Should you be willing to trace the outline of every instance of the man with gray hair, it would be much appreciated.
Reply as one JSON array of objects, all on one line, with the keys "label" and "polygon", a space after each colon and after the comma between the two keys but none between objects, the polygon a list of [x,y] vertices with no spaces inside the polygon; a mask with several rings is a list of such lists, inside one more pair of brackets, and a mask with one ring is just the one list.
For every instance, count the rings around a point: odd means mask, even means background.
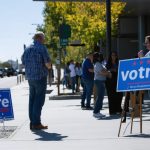
[{"label": "man with gray hair", "polygon": [[47,126],[42,125],[41,120],[41,114],[42,108],[44,104],[45,100],[46,89],[47,85],[47,81],[48,69],[52,68],[51,67],[50,58],[47,49],[44,45],[44,41],[45,37],[43,32],[37,32],[34,36],[33,38],[34,42],[29,47],[25,48],[24,52],[22,56],[22,62],[25,67],[25,74],[27,78],[29,86],[29,110],[30,128],[31,130],[36,129],[34,130],[46,129],[49,127]]},{"label": "man with gray hair", "polygon": [[146,48],[148,51],[145,55],[145,57],[150,57],[150,35],[149,35],[145,37],[145,41],[144,46],[145,44]]},{"label": "man with gray hair", "polygon": [[[144,57],[150,58],[150,35],[147,35],[145,38],[145,43],[143,44],[147,47],[146,48],[148,51],[145,55]],[[148,95],[150,98],[150,90],[148,90]]]}]

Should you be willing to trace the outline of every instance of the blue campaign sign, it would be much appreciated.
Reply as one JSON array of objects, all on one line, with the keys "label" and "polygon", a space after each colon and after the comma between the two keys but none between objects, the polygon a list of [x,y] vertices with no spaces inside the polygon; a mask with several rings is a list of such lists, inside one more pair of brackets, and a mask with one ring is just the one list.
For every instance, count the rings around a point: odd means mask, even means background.
[{"label": "blue campaign sign", "polygon": [[0,89],[0,120],[10,120],[14,119],[13,109],[11,95],[10,89]]},{"label": "blue campaign sign", "polygon": [[121,60],[119,61],[118,76],[117,87],[117,91],[131,91],[142,90],[146,90],[150,89],[150,58],[136,58],[134,59]]}]

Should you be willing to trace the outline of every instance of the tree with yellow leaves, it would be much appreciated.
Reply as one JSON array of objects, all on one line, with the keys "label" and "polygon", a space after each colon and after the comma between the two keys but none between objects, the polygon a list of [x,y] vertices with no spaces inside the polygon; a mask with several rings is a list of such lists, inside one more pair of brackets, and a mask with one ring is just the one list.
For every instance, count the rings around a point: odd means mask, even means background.
[{"label": "tree with yellow leaves", "polygon": [[[46,41],[49,46],[50,50],[54,57],[56,55],[56,51],[59,47],[59,34],[58,30],[60,25],[63,23],[69,24],[71,27],[71,38],[69,38],[69,41],[79,40],[86,45],[84,48],[78,47],[73,47],[67,46],[67,57],[63,60],[68,61],[69,59],[73,59],[77,61],[81,61],[87,52],[92,51],[93,51],[95,45],[101,38],[104,42],[106,39],[106,6],[104,2],[98,3],[100,2],[46,2],[45,4],[44,15],[44,26],[42,30],[45,32],[46,36]],[[121,15],[124,9],[125,5],[125,3],[119,2],[115,2],[111,4],[111,11],[112,31],[112,35],[115,35],[117,30],[117,26],[119,15]]]}]

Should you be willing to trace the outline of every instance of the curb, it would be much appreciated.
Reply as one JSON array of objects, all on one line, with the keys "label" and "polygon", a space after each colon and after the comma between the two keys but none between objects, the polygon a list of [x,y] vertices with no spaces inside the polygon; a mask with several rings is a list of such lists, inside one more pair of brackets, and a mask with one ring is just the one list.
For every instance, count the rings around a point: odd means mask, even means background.
[{"label": "curb", "polygon": [[50,95],[49,100],[64,100],[77,99],[81,99],[81,95],[58,95],[60,96],[56,95],[55,96],[51,96]]}]

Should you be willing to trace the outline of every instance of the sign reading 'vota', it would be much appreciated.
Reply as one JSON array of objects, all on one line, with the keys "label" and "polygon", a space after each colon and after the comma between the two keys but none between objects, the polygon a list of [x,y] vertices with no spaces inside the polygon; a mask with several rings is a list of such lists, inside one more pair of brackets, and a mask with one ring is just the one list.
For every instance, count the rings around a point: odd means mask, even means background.
[{"label": "sign reading 'vota'", "polygon": [[131,59],[123,60],[119,61],[118,76],[117,87],[117,91],[128,91],[145,90],[150,89],[150,58],[134,58],[136,59]]},{"label": "sign reading 'vota'", "polygon": [[13,109],[12,104],[11,94],[10,89],[0,89],[0,120],[10,120],[14,119]]}]

